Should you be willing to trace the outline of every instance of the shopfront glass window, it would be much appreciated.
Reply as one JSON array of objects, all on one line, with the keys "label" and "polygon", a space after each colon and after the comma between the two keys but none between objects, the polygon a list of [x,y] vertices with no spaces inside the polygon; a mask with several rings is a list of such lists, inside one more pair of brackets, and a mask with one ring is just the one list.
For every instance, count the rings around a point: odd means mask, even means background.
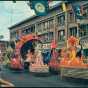
[{"label": "shopfront glass window", "polygon": [[54,19],[50,19],[49,22],[49,28],[53,28],[54,26]]},{"label": "shopfront glass window", "polygon": [[47,30],[48,24],[47,20],[45,23],[45,30]]},{"label": "shopfront glass window", "polygon": [[62,30],[58,32],[58,41],[64,41],[65,39],[65,32],[66,31]]},{"label": "shopfront glass window", "polygon": [[63,25],[65,24],[65,15],[63,14],[61,15],[59,15],[58,18],[58,24],[62,26]]},{"label": "shopfront glass window", "polygon": [[77,27],[72,27],[74,28],[70,28],[70,36],[72,36],[76,37],[77,35]]},{"label": "shopfront glass window", "polygon": [[79,33],[80,37],[87,36],[88,34],[88,24],[82,24],[84,25],[80,25],[79,28]]},{"label": "shopfront glass window", "polygon": [[41,32],[43,28],[43,24],[39,23],[37,26],[37,31],[40,32]]},{"label": "shopfront glass window", "polygon": [[74,13],[71,11],[70,10],[68,17],[68,21],[70,22],[74,22],[75,21],[74,17]]}]

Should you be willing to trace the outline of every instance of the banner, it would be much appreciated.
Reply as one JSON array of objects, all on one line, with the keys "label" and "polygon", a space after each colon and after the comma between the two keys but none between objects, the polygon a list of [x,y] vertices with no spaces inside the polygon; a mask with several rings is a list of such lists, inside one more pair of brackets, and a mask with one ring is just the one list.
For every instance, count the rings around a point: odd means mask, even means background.
[{"label": "banner", "polygon": [[83,13],[82,6],[81,6],[78,4],[74,5],[72,5],[73,10],[77,19],[82,19],[83,17]]},{"label": "banner", "polygon": [[37,1],[38,0],[34,1],[31,1],[32,5],[32,7],[35,11],[36,15],[40,16],[44,16],[47,15],[49,7],[48,2],[48,0],[41,0]]}]

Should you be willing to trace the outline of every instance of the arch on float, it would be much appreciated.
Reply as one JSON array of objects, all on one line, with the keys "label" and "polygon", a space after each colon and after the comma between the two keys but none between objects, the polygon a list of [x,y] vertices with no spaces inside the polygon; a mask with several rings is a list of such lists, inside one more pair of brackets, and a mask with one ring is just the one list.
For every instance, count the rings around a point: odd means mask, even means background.
[{"label": "arch on float", "polygon": [[[33,34],[27,34],[29,35],[22,36],[18,42],[16,44],[16,48],[15,48],[17,53],[18,51],[20,55],[21,53],[21,55],[24,60],[25,56],[24,58],[22,54],[23,53],[23,51],[25,55],[27,53],[28,48],[29,49],[32,48],[33,48],[32,41],[37,41],[41,42],[38,36],[37,36]],[[26,50],[23,48],[26,48],[27,50],[25,52],[24,50]],[[22,50],[22,49],[23,49],[23,50]]]}]

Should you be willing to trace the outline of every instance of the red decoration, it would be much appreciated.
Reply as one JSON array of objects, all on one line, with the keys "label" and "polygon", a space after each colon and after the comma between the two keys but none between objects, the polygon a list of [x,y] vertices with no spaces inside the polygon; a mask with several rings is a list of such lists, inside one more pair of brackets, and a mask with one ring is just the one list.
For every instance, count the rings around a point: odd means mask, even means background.
[{"label": "red decoration", "polygon": [[54,40],[52,40],[51,44],[51,48],[56,48],[57,46],[56,41]]},{"label": "red decoration", "polygon": [[73,46],[76,45],[77,41],[77,38],[73,36],[72,36],[68,39],[68,43]]}]

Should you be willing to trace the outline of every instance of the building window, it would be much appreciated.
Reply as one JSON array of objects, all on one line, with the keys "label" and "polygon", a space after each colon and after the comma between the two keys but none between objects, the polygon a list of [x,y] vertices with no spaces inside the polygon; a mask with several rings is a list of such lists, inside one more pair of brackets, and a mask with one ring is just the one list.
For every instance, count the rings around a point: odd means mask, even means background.
[{"label": "building window", "polygon": [[68,21],[71,22],[75,22],[74,16],[75,17],[73,12],[71,10],[68,15]]},{"label": "building window", "polygon": [[48,39],[49,37],[49,42],[51,42],[53,38],[53,32],[49,32],[48,35],[49,35]]},{"label": "building window", "polygon": [[46,34],[39,35],[40,39],[42,42],[43,43],[51,42],[53,38],[53,32],[48,32],[50,33],[44,33]]},{"label": "building window", "polygon": [[37,25],[37,30],[38,32],[42,32],[43,26],[44,25],[40,23],[38,24]]},{"label": "building window", "polygon": [[65,15],[63,13],[62,15],[58,15],[57,20],[58,18],[58,24],[62,26],[63,25],[65,24]]},{"label": "building window", "polygon": [[64,41],[65,39],[65,31],[63,30],[59,31],[58,32],[58,41]]},{"label": "building window", "polygon": [[48,26],[47,20],[45,23],[45,30],[47,30]]},{"label": "building window", "polygon": [[31,26],[30,30],[31,28],[31,33],[34,33],[35,31],[35,26],[33,26],[35,25]]},{"label": "building window", "polygon": [[35,26],[34,25],[30,27],[25,30],[26,34],[34,33],[35,31]]},{"label": "building window", "polygon": [[77,27],[72,27],[74,28],[70,28],[70,34],[69,32],[70,36],[75,36],[76,38],[77,34]]},{"label": "building window", "polygon": [[88,18],[88,5],[84,7],[83,8],[83,16],[86,18]]},{"label": "building window", "polygon": [[43,21],[42,26],[43,31],[45,31],[45,21],[44,23]]},{"label": "building window", "polygon": [[88,35],[88,24],[84,24],[80,25],[79,29],[79,33],[80,37],[82,37]]},{"label": "building window", "polygon": [[49,27],[50,29],[54,27],[54,19],[50,19],[49,22]]},{"label": "building window", "polygon": [[11,38],[16,38],[17,34],[16,32],[12,32],[11,34]]},{"label": "building window", "polygon": [[23,30],[22,33],[22,35],[26,35],[26,30]]}]

